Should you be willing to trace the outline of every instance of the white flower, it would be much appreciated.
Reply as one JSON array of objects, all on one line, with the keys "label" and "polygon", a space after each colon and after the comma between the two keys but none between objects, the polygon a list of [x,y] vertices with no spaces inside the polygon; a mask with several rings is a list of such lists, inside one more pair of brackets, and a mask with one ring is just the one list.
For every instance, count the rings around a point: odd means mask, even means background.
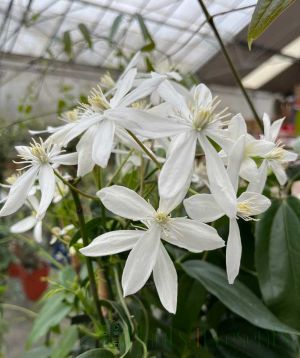
[{"label": "white flower", "polygon": [[284,120],[284,118],[276,120],[271,124],[269,116],[265,113],[263,117],[264,129],[264,133],[263,137],[268,143],[273,144],[273,148],[262,156],[264,159],[259,169],[259,174],[257,180],[251,181],[250,186],[251,190],[258,192],[262,192],[268,175],[268,169],[270,168],[274,173],[280,185],[284,185],[287,180],[287,176],[284,167],[288,162],[297,160],[298,154],[283,149],[283,145],[279,142],[276,142],[281,127]]},{"label": "white flower", "polygon": [[[169,118],[164,122],[168,123],[170,137],[176,128],[178,134],[174,136],[169,147],[166,160],[159,177],[159,193],[161,198],[171,199],[178,197],[184,197],[190,185],[192,176],[197,140],[204,151],[206,158],[207,173],[209,180],[211,192],[215,194],[215,198],[228,215],[233,215],[235,212],[235,203],[232,199],[234,195],[234,190],[232,186],[222,160],[208,139],[208,137],[212,139],[220,145],[224,145],[228,146],[228,140],[223,129],[224,123],[222,119],[226,117],[225,110],[218,113],[217,108],[219,101],[215,98],[213,98],[211,93],[205,85],[201,84],[193,89],[188,98],[178,93],[169,82],[165,81],[159,87],[160,96],[173,106]],[[157,125],[155,130],[160,131],[162,126]],[[170,122],[171,119],[176,122]]]},{"label": "white flower", "polygon": [[125,296],[136,292],[143,287],[153,271],[154,281],[162,304],[170,313],[175,313],[177,301],[177,275],[173,264],[166,250],[161,242],[161,238],[167,242],[194,252],[200,252],[204,250],[211,250],[224,246],[224,242],[218,235],[215,229],[198,221],[191,220],[186,218],[173,218],[168,214],[177,206],[179,202],[166,202],[161,200],[157,211],[147,202],[135,192],[125,187],[119,186],[113,186],[100,190],[97,194],[106,208],[116,214],[134,221],[141,221],[149,228],[145,231],[141,230],[124,230],[108,232],[96,238],[86,247],[80,250],[86,256],[103,256],[131,250],[125,265],[122,278],[122,284]]},{"label": "white flower", "polygon": [[17,146],[16,149],[19,154],[18,156],[23,160],[19,163],[27,165],[20,170],[23,170],[27,169],[23,174],[19,176],[11,186],[8,196],[5,203],[0,212],[0,216],[7,216],[17,211],[24,203],[26,199],[30,194],[36,180],[38,178],[41,194],[41,198],[39,206],[37,210],[37,217],[42,217],[51,203],[55,193],[55,187],[56,177],[53,170],[60,165],[73,165],[77,164],[77,153],[63,154],[63,151],[56,145],[47,145],[41,140],[37,143],[34,139],[30,146]]},{"label": "white flower", "polygon": [[[228,137],[232,142],[231,148],[227,148],[227,154],[228,154],[236,142],[241,136],[245,136],[245,143],[243,157],[239,173],[240,177],[244,179],[249,182],[257,181],[259,173],[255,160],[252,158],[261,158],[269,152],[274,148],[274,143],[271,142],[262,138],[258,140],[254,138],[254,137],[247,133],[247,126],[245,120],[241,114],[236,114],[230,121],[228,127]],[[223,150],[221,154],[225,152]]]},{"label": "white flower", "polygon": [[[104,168],[106,167],[113,148],[115,135],[120,139],[124,138],[131,139],[127,132],[123,129],[127,127],[128,121],[134,123],[137,121],[143,122],[143,119],[150,122],[155,126],[155,117],[145,111],[134,108],[127,108],[135,102],[149,95],[160,83],[161,79],[149,79],[130,92],[137,70],[131,67],[118,82],[117,88],[110,100],[106,98],[99,86],[93,90],[88,98],[89,105],[83,105],[81,109],[77,120],[73,123],[67,124],[66,128],[62,128],[47,139],[50,141],[65,146],[73,139],[83,134],[78,143],[76,149],[78,153],[78,176],[82,176],[90,172],[96,164]],[[127,120],[122,120],[125,112]]]},{"label": "white flower", "polygon": [[43,242],[42,241],[42,218],[37,218],[37,212],[39,205],[38,199],[34,196],[33,197],[32,195],[27,197],[26,203],[28,207],[32,210],[32,214],[29,216],[23,219],[11,226],[10,231],[15,234],[22,233],[26,232],[32,229],[33,229],[33,236],[35,240],[39,243]]},{"label": "white flower", "polygon": [[[251,220],[253,215],[257,215],[265,211],[271,204],[269,199],[258,193],[257,193],[247,191],[242,193],[238,198],[236,194],[230,200],[235,202],[235,214],[229,217],[229,234],[226,246],[226,263],[228,280],[231,285],[233,283],[239,271],[242,248],[239,227],[237,221],[238,217],[247,220]],[[226,213],[216,200],[216,197],[210,194],[198,194],[184,200],[184,206],[188,214],[191,218],[200,220],[203,222],[211,222],[227,214]],[[234,146],[230,155],[227,170],[236,191],[238,187],[238,175],[243,158],[244,149],[246,140],[245,136],[241,136]]]}]

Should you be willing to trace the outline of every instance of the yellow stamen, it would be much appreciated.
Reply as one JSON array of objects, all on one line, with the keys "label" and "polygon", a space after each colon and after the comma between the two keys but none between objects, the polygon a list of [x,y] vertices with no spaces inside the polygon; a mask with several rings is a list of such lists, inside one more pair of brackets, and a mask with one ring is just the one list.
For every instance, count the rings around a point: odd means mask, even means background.
[{"label": "yellow stamen", "polygon": [[158,211],[155,216],[156,221],[160,224],[166,224],[168,221],[170,217],[167,213],[161,212]]}]

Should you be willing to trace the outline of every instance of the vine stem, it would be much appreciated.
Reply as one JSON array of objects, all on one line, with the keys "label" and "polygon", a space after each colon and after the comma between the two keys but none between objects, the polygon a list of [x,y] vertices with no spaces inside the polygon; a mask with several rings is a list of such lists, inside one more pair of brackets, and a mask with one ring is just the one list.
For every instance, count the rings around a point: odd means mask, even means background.
[{"label": "vine stem", "polygon": [[100,199],[96,196],[90,195],[86,193],[83,192],[74,186],[69,182],[62,177],[55,169],[54,172],[54,173],[63,183],[69,187],[72,192],[76,192],[76,193],[81,195],[87,198],[94,200],[98,200]]},{"label": "vine stem", "polygon": [[133,133],[129,130],[127,130],[128,133],[134,140],[142,149],[153,161],[157,166],[159,168],[161,168],[162,165],[161,164],[153,154]]},{"label": "vine stem", "polygon": [[111,186],[119,175],[121,171],[134,151],[134,149],[131,149],[126,156],[123,161],[114,173],[109,181],[106,186],[108,187]]},{"label": "vine stem", "polygon": [[[104,325],[104,320],[102,314],[100,305],[98,297],[96,281],[92,263],[91,259],[89,257],[85,256],[88,272],[88,274],[90,282],[91,291],[95,306],[97,315],[100,322]],[[74,203],[76,208],[76,212],[78,219],[81,235],[83,242],[84,246],[88,246],[89,242],[86,231],[85,225],[85,221],[83,213],[83,209],[78,195],[77,191],[70,187]]]},{"label": "vine stem", "polygon": [[217,40],[218,41],[225,58],[235,79],[243,94],[253,114],[255,119],[261,130],[263,130],[263,126],[261,121],[252,101],[251,100],[244,86],[243,85],[238,73],[230,56],[217,29],[215,25],[213,16],[211,16],[206,6],[205,5],[203,0],[198,0],[199,4],[201,7],[203,11],[207,21],[212,29]]}]

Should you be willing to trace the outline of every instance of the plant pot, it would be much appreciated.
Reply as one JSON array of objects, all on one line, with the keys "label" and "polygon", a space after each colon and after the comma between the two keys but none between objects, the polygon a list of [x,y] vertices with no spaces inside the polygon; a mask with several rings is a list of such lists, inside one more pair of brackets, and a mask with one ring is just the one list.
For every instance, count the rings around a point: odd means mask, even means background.
[{"label": "plant pot", "polygon": [[22,266],[19,264],[12,262],[11,262],[8,267],[8,271],[7,271],[9,276],[12,277],[19,277],[22,269]]},{"label": "plant pot", "polygon": [[22,268],[20,275],[25,296],[30,300],[35,301],[39,299],[47,288],[48,282],[42,278],[48,277],[50,269],[50,267],[46,264],[38,268],[32,269],[27,269],[23,267]]}]

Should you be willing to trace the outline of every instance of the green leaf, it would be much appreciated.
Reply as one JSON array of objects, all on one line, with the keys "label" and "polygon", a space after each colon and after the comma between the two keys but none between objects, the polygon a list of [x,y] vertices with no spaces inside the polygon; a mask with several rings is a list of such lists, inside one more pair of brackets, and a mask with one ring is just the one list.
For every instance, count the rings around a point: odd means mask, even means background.
[{"label": "green leaf", "polygon": [[[102,217],[96,217],[87,222],[86,221],[85,227],[86,233],[88,238],[91,240],[104,233],[104,230],[102,226]],[[73,236],[71,240],[69,245],[70,247],[74,245],[81,237],[81,232],[79,229]]]},{"label": "green leaf", "polygon": [[51,357],[51,349],[48,347],[40,346],[42,347],[38,347],[31,349],[32,350],[26,352],[22,354],[21,358],[39,358],[43,357],[44,358]]},{"label": "green leaf", "polygon": [[227,276],[224,270],[205,261],[197,260],[183,262],[182,266],[186,273],[201,283],[207,290],[218,298],[227,308],[256,326],[275,331],[287,333],[300,334],[299,332],[291,328],[280,322],[256,296],[243,284],[236,280],[233,286],[229,284],[228,285]]},{"label": "green leaf", "polygon": [[96,348],[98,349],[93,349],[81,354],[75,358],[112,358],[116,356],[110,351],[102,348]]},{"label": "green leaf", "polygon": [[155,47],[155,43],[145,23],[143,17],[139,14],[137,14],[135,15],[138,21],[143,37],[146,44],[141,48],[141,51],[146,52],[152,51]]},{"label": "green leaf", "polygon": [[123,14],[119,14],[114,20],[110,31],[109,38],[109,42],[112,43],[115,35],[116,35],[117,32],[123,19]]},{"label": "green leaf", "polygon": [[65,31],[63,35],[63,39],[64,51],[68,56],[70,58],[72,58],[72,52],[73,54],[72,47],[72,41],[71,36],[69,31]]},{"label": "green leaf", "polygon": [[299,330],[300,330],[300,307],[299,303],[300,291],[300,201],[296,198],[290,197],[282,201],[276,200],[272,205],[264,214],[261,219],[257,224],[256,231],[256,264],[260,286],[264,300],[273,312],[285,323]]},{"label": "green leaf", "polygon": [[52,297],[46,301],[34,322],[32,330],[29,336],[27,341],[27,345],[29,346],[47,333],[50,328],[60,323],[65,316],[70,312],[71,306],[67,305],[63,300],[63,295],[58,294],[58,295]]},{"label": "green leaf", "polygon": [[79,29],[81,33],[89,48],[92,48],[93,45],[91,37],[90,32],[86,25],[82,23],[81,22],[78,26]]},{"label": "green leaf", "polygon": [[75,326],[71,326],[66,329],[64,329],[63,334],[61,338],[57,343],[51,355],[51,358],[62,358],[67,357],[69,352],[71,351],[75,344],[78,338],[78,332],[76,327]]},{"label": "green leaf", "polygon": [[251,358],[256,357],[279,358],[297,358],[298,346],[297,339],[294,337],[289,335],[260,329],[239,318],[237,318],[224,320],[217,330],[218,340],[207,340],[208,346],[214,357],[223,358]]},{"label": "green leaf", "polygon": [[287,9],[287,7],[291,5],[295,0],[259,0],[255,8],[248,30],[248,45],[250,49],[253,41],[259,37],[278,16],[280,16],[283,11]]}]

